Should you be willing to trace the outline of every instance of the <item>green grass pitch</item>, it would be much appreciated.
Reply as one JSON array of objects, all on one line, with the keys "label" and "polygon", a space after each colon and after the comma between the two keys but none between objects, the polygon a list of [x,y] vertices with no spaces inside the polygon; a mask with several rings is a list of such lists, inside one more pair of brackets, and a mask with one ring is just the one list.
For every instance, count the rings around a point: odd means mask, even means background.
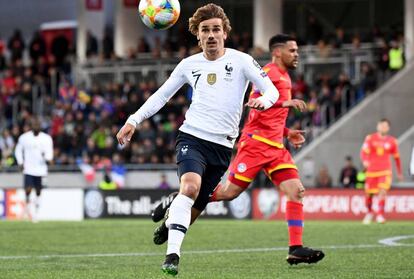
[{"label": "green grass pitch", "polygon": [[[182,247],[178,278],[313,278],[414,278],[414,222],[390,222],[384,225],[373,224],[367,227],[358,222],[307,221],[305,225],[304,243],[315,248],[322,248],[326,255],[322,261],[313,265],[304,264],[289,266],[285,260],[287,253],[287,233],[286,224],[281,221],[269,221],[199,220],[189,231]],[[152,242],[152,233],[156,224],[146,220],[106,220],[75,222],[43,222],[39,223],[0,221],[0,278],[146,278],[173,278],[162,273],[160,267],[163,261],[166,246],[155,246]],[[379,240],[399,236],[413,236],[398,241],[399,246],[389,246],[379,243]]]}]

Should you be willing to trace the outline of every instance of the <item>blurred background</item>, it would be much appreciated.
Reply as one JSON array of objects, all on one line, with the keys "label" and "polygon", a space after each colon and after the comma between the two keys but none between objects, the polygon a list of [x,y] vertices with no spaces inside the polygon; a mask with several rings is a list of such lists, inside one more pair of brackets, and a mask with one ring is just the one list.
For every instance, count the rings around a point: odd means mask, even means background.
[{"label": "blurred background", "polygon": [[[342,174],[347,170],[363,171],[358,152],[367,133],[375,132],[376,123],[381,117],[391,120],[391,134],[399,138],[405,181],[394,185],[409,191],[414,185],[409,169],[414,140],[414,92],[413,69],[414,35],[414,2],[407,0],[308,0],[263,0],[181,1],[181,14],[177,24],[165,31],[153,31],[144,26],[138,16],[138,0],[15,0],[11,2],[2,0],[0,4],[0,201],[3,205],[0,217],[21,218],[19,206],[25,196],[17,189],[22,187],[22,176],[16,165],[14,150],[18,137],[30,129],[29,122],[34,116],[41,119],[42,129],[54,138],[54,161],[47,178],[45,199],[56,190],[68,191],[79,206],[73,219],[107,217],[112,214],[122,216],[146,216],[159,199],[178,187],[174,151],[176,134],[191,100],[191,87],[184,86],[161,111],[141,124],[130,145],[121,149],[114,137],[129,115],[135,112],[158,88],[181,59],[200,51],[195,37],[188,32],[188,19],[200,5],[212,2],[221,5],[230,19],[233,28],[226,46],[251,54],[263,65],[270,60],[267,45],[269,37],[281,32],[295,36],[300,48],[300,61],[298,69],[291,73],[294,98],[304,99],[309,109],[304,113],[291,110],[286,125],[291,128],[307,130],[307,144],[299,150],[291,149],[299,168],[302,179],[307,188],[333,189],[336,196],[343,189],[358,189],[357,183],[345,183]],[[252,189],[268,191],[271,186],[263,174],[253,182]],[[228,215],[227,203],[210,208],[211,215]],[[138,209],[122,212],[122,203],[126,199]],[[268,200],[271,205],[279,200],[277,193],[271,192],[274,197]],[[53,211],[44,209],[43,218],[48,219]],[[92,190],[108,188],[108,182],[117,191]],[[342,192],[348,197],[353,195],[360,192]],[[61,199],[49,198],[62,206]],[[414,193],[408,192],[408,198],[413,199]],[[392,63],[397,59],[403,63]],[[321,192],[329,197],[329,192]]]}]

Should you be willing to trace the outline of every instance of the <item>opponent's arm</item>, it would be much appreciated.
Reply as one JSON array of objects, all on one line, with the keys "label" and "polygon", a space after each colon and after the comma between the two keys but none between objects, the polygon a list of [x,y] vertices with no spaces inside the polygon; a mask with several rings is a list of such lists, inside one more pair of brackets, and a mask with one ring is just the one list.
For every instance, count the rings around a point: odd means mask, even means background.
[{"label": "opponent's arm", "polygon": [[367,136],[365,139],[360,152],[360,156],[362,163],[364,167],[365,168],[367,168],[369,166],[369,162],[371,150],[370,143],[370,136]]},{"label": "opponent's arm", "polygon": [[273,107],[286,108],[294,108],[300,111],[301,112],[305,111],[307,107],[306,103],[302,100],[298,99],[292,99],[290,100],[284,100],[286,101],[278,100],[273,106]]},{"label": "opponent's arm", "polygon": [[397,140],[395,140],[393,156],[395,161],[397,173],[397,177],[399,181],[403,181],[404,179],[402,171],[402,166],[400,157],[398,148],[398,144]]},{"label": "opponent's arm", "polygon": [[305,132],[304,130],[300,130],[290,129],[286,127],[284,127],[284,131],[283,136],[287,138],[290,144],[292,144],[294,148],[300,148],[305,141],[306,140],[304,136]]}]

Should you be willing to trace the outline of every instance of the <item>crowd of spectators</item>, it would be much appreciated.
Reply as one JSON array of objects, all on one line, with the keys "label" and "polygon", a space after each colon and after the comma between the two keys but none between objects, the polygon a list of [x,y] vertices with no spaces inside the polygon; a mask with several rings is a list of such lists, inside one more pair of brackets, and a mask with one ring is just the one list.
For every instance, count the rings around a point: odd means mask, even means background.
[{"label": "crowd of spectators", "polygon": [[[143,80],[136,84],[125,82],[121,84],[110,82],[103,85],[95,84],[90,88],[78,88],[72,83],[69,59],[74,50],[63,36],[55,40],[49,52],[40,33],[35,33],[27,45],[20,32],[16,31],[7,44],[0,39],[0,116],[1,120],[0,151],[1,165],[5,167],[14,165],[13,150],[19,135],[29,129],[29,120],[37,114],[35,102],[42,100],[42,127],[54,138],[54,164],[59,165],[72,165],[80,161],[99,166],[121,155],[122,161],[134,164],[151,163],[174,163],[174,141],[178,128],[184,120],[184,115],[190,102],[191,90],[185,86],[158,114],[142,123],[131,144],[122,148],[117,144],[115,135],[128,116],[133,113],[155,92],[159,85],[154,79]],[[307,82],[301,72],[294,76],[292,87],[292,97],[305,100],[309,110],[303,114],[291,109],[286,126],[299,129],[310,128],[314,131],[337,118],[362,97],[375,89],[378,83],[396,69],[390,69],[389,56],[390,49],[400,47],[401,37],[393,38],[392,44],[378,31],[372,39],[379,47],[375,54],[376,62],[363,64],[361,80],[356,84],[351,82],[350,73],[342,73],[334,76],[324,73],[316,76],[312,82]],[[177,55],[182,58],[199,51],[195,42],[188,32],[178,32],[161,42],[158,38],[151,47],[144,37],[137,42],[137,48],[129,51],[129,59],[139,58],[142,52],[155,58]],[[320,51],[320,55],[330,55],[331,50],[349,43],[357,50],[360,40],[358,36],[348,39],[341,28],[337,29],[334,37],[323,37],[323,32],[316,26],[307,39],[299,41],[308,44],[315,44]],[[115,59],[112,34],[107,30],[102,42],[98,42],[90,31],[87,36],[87,56],[91,58],[95,56],[105,59]],[[227,46],[260,55],[264,52],[253,47],[252,36],[246,32],[241,34],[233,33],[227,42]],[[28,53],[28,63],[23,63],[24,52]],[[36,87],[42,90],[32,90]]]}]

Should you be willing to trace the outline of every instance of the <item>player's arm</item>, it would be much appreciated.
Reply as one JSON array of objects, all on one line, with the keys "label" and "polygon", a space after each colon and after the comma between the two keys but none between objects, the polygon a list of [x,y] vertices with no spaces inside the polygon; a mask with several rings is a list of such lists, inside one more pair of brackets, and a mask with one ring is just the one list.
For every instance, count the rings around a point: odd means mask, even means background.
[{"label": "player's arm", "polygon": [[283,136],[287,138],[290,144],[293,145],[294,148],[300,148],[305,141],[305,137],[304,136],[305,132],[304,130],[300,130],[290,129],[286,127],[284,127]]},{"label": "player's arm", "polygon": [[53,157],[53,142],[52,138],[48,135],[46,139],[45,146],[45,153],[44,151],[43,156],[46,162],[50,164],[52,163]]},{"label": "player's arm", "polygon": [[273,106],[274,103],[276,103],[279,97],[279,92],[273,84],[265,71],[263,71],[259,64],[249,55],[244,56],[244,67],[243,67],[245,75],[262,93],[262,96],[255,98],[251,98],[246,105],[252,108],[261,110],[265,110]]},{"label": "player's arm", "polygon": [[182,61],[175,69],[171,75],[168,79],[135,113],[128,118],[125,124],[117,134],[117,138],[118,142],[122,145],[130,141],[135,130],[138,125],[144,120],[152,116],[159,111],[178,90],[185,82],[185,78],[182,72]]},{"label": "player's arm", "polygon": [[23,145],[21,136],[18,140],[18,141],[15,148],[15,156],[17,163],[20,168],[22,168],[24,162],[23,153]]},{"label": "player's arm", "polygon": [[403,176],[402,170],[402,166],[399,152],[398,143],[396,139],[394,142],[393,150],[393,154],[392,154],[395,161],[397,173],[398,180],[401,181],[404,179]]},{"label": "player's arm", "polygon": [[371,151],[371,147],[370,138],[369,134],[365,139],[360,151],[360,157],[363,165],[365,169],[366,168],[369,166],[369,162]]},{"label": "player's arm", "polygon": [[273,107],[286,108],[294,108],[300,111],[301,112],[305,111],[307,107],[306,103],[302,100],[298,99],[292,99],[290,100],[284,100],[286,101],[278,100],[273,106]]}]

